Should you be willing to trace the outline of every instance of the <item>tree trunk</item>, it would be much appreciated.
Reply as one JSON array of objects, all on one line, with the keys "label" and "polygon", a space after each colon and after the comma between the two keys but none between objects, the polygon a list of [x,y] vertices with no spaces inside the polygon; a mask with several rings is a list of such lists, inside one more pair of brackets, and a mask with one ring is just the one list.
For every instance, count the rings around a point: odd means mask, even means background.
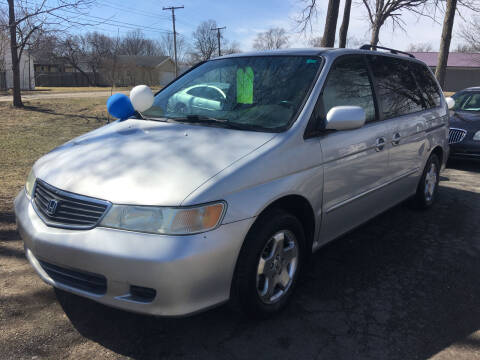
[{"label": "tree trunk", "polygon": [[344,48],[346,47],[348,28],[349,27],[350,13],[351,8],[352,0],[345,0],[345,3],[343,17],[342,23],[340,28],[339,39],[339,46],[340,48]]},{"label": "tree trunk", "polygon": [[435,75],[441,87],[444,88],[445,82],[446,70],[448,59],[453,27],[454,23],[455,11],[456,13],[457,0],[447,0],[447,6],[442,31],[440,49]]},{"label": "tree trunk", "polygon": [[17,28],[15,16],[14,0],[8,0],[9,12],[10,45],[12,69],[13,77],[13,106],[18,108],[23,106],[21,97],[20,80],[20,71],[19,62],[17,41],[16,36],[16,30]]},{"label": "tree trunk", "polygon": [[375,23],[372,28],[371,42],[369,43],[373,46],[375,46],[377,45],[379,41],[379,37],[380,25],[376,23]]},{"label": "tree trunk", "polygon": [[339,10],[340,0],[329,0],[324,32],[321,45],[323,47],[334,47],[336,29],[338,14]]}]

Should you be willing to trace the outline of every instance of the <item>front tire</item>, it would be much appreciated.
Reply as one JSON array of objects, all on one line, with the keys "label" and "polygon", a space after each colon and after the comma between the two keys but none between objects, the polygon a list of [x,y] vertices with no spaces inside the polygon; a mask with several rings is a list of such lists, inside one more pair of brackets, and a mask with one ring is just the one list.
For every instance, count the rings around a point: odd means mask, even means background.
[{"label": "front tire", "polygon": [[423,173],[418,186],[416,193],[412,199],[414,207],[421,209],[426,209],[432,206],[436,199],[438,190],[438,185],[440,177],[439,173],[440,171],[440,160],[436,154],[431,154],[427,162]]},{"label": "front tire", "polygon": [[273,209],[260,217],[249,232],[240,253],[232,285],[232,303],[251,316],[259,318],[264,318],[277,312],[284,308],[290,299],[298,280],[299,275],[304,262],[306,247],[304,231],[302,225],[296,217],[289,213],[279,209]]}]

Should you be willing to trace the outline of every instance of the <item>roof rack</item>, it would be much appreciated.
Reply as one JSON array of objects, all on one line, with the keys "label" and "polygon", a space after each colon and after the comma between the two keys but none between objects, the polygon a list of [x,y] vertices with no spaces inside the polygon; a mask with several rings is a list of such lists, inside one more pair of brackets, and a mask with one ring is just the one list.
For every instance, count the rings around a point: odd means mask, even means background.
[{"label": "roof rack", "polygon": [[369,44],[365,44],[360,47],[361,50],[373,50],[380,49],[389,51],[393,54],[403,54],[408,56],[412,58],[416,58],[415,57],[413,54],[406,52],[390,48],[374,45]]}]

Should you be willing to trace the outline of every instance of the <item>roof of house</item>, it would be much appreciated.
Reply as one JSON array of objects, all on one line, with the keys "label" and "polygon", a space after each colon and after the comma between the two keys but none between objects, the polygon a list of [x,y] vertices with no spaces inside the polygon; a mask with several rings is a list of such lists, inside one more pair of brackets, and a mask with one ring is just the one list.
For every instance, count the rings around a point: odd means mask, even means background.
[{"label": "roof of house", "polygon": [[[447,66],[452,67],[480,67],[480,53],[468,53],[450,52],[448,57],[448,61]],[[429,66],[434,67],[437,65],[438,57],[439,52],[412,52],[413,55],[418,59],[424,62]]]},{"label": "roof of house", "polygon": [[119,55],[117,59],[119,63],[132,63],[138,66],[153,67],[160,65],[162,63],[170,57],[166,56],[143,56],[137,55],[133,56],[129,55]]}]

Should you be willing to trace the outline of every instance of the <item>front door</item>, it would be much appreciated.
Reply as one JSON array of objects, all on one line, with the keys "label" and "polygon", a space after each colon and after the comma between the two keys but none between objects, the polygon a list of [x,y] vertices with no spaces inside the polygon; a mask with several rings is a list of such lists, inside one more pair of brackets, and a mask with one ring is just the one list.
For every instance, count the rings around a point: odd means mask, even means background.
[{"label": "front door", "polygon": [[323,134],[320,139],[324,164],[324,187],[322,224],[319,242],[324,243],[344,233],[382,211],[387,207],[382,201],[382,193],[383,187],[388,177],[388,164],[387,133],[385,124],[378,120],[374,98],[373,88],[368,71],[365,57],[361,55],[349,55],[339,57],[332,66],[319,99],[318,105],[323,118],[333,106],[350,105],[362,106],[366,113],[366,123],[361,129],[329,132]]}]

